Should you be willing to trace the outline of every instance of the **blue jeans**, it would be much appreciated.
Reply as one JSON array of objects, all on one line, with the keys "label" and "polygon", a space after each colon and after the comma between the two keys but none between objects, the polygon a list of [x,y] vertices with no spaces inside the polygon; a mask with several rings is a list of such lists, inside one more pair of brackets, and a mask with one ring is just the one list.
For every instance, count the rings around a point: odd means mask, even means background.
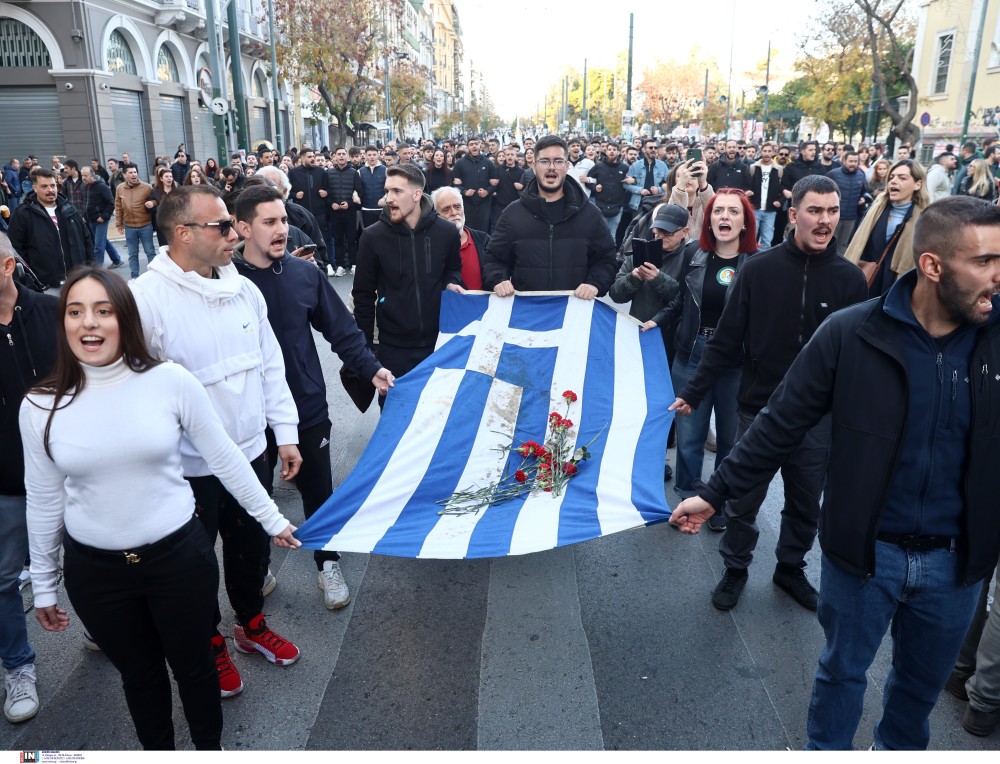
[{"label": "blue jeans", "polygon": [[609,217],[605,216],[604,221],[608,226],[613,239],[615,236],[622,216],[622,212],[620,209],[616,216]]},{"label": "blue jeans", "polygon": [[[733,448],[738,421],[737,403],[740,375],[740,370],[736,369],[722,374],[690,416],[675,417],[677,448],[675,479],[675,491],[680,497],[687,498],[695,495],[693,481],[701,479],[705,450],[705,444],[709,429],[711,413],[715,410],[717,449],[715,463],[716,470]],[[690,357],[686,362],[678,356],[672,365],[672,378],[674,390],[681,391],[693,375],[701,359],[706,340],[699,336],[696,340]]]},{"label": "blue jeans", "polygon": [[0,495],[0,658],[6,671],[10,671],[22,665],[34,662],[35,654],[28,641],[25,617],[18,577],[22,571],[28,550],[26,516],[26,497]]},{"label": "blue jeans", "polygon": [[876,574],[868,579],[847,573],[823,554],[818,616],[826,637],[814,683],[807,724],[809,749],[850,750],[863,709],[866,675],[887,630],[891,627],[893,649],[892,666],[883,689],[883,715],[873,732],[876,749],[925,750],[929,740],[929,716],[952,671],[983,584],[963,585],[961,556],[948,548],[915,553],[889,543],[876,542]]},{"label": "blue jeans", "polygon": [[103,266],[105,251],[109,254],[113,263],[118,263],[121,259],[116,249],[107,236],[109,222],[98,223],[94,221],[89,221],[88,223],[91,230],[94,242],[94,258],[98,266]]},{"label": "blue jeans", "polygon": [[139,274],[139,266],[138,253],[140,240],[147,258],[147,265],[152,262],[156,254],[156,250],[153,240],[153,228],[151,224],[140,227],[125,227],[126,242],[128,247],[131,278],[137,278]]},{"label": "blue jeans", "polygon": [[761,248],[766,249],[770,249],[774,233],[775,220],[777,214],[776,210],[755,210],[758,243]]}]

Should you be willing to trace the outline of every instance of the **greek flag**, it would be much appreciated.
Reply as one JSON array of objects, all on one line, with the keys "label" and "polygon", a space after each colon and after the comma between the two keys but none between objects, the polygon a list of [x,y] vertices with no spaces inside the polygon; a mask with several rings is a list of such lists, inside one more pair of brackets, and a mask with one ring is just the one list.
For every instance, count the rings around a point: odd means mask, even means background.
[{"label": "greek flag", "polygon": [[[306,548],[445,559],[501,557],[541,551],[668,519],[662,476],[673,394],[660,331],[640,332],[636,321],[599,301],[579,299],[568,293],[498,297],[488,294],[461,295],[447,291],[443,295],[439,339],[434,353],[395,383],[370,442],[355,468],[329,499],[295,534]],[[492,484],[522,458],[496,447],[531,440],[545,442],[551,412],[564,413],[562,393],[570,389],[580,398],[571,411],[577,445],[589,444],[591,454],[558,496],[542,491],[488,506],[477,513],[440,515],[441,502],[458,490]]]}]

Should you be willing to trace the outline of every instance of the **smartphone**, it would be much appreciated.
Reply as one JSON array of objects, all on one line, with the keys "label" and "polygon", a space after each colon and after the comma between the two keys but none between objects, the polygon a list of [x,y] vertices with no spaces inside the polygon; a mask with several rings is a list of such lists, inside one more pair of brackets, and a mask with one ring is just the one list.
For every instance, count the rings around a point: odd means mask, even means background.
[{"label": "smartphone", "polygon": [[302,247],[302,252],[301,250],[300,256],[313,255],[317,250],[318,246],[315,244],[309,244]]},{"label": "smartphone", "polygon": [[698,148],[692,148],[687,151],[686,156],[687,160],[692,160],[696,162],[703,160],[703,153],[702,149]]},{"label": "smartphone", "polygon": [[656,239],[649,240],[633,238],[632,244],[633,258],[633,265],[637,267],[644,263],[649,263],[658,269],[662,267],[663,257],[663,251],[662,244]]}]

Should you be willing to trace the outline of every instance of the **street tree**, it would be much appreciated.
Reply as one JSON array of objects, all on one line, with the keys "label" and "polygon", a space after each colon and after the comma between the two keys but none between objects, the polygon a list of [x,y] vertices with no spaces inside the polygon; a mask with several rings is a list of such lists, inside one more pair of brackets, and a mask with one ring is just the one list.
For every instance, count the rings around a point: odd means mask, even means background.
[{"label": "street tree", "polygon": [[394,58],[396,51],[391,49],[387,30],[402,20],[403,0],[276,0],[275,16],[278,29],[276,50],[279,66],[285,79],[312,88],[319,97],[316,110],[321,115],[335,117],[339,133],[335,143],[345,143],[347,136],[356,136],[359,122],[365,120],[384,94],[384,57]]},{"label": "street tree", "polygon": [[390,87],[392,118],[396,126],[394,134],[403,135],[406,124],[413,122],[419,123],[422,137],[426,137],[423,122],[427,118],[429,93],[428,87],[430,74],[427,68],[403,58],[391,66]]}]

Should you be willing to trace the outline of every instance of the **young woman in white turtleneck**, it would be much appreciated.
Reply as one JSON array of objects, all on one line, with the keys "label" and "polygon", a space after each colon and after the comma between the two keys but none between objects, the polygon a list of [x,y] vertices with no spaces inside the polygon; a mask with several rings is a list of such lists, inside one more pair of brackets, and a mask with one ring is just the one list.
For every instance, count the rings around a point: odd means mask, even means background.
[{"label": "young woman in white turtleneck", "polygon": [[[246,458],[227,435],[202,385],[180,365],[156,362],[146,351],[135,301],[123,280],[97,267],[71,273],[61,293],[57,334],[57,360],[53,375],[30,391],[21,407],[20,420],[25,449],[28,527],[36,616],[46,631],[64,631],[70,622],[66,611],[56,606],[60,547],[65,544],[65,589],[77,614],[120,673],[140,743],[148,750],[174,748],[169,678],[164,660],[172,667],[196,749],[216,749],[220,747],[222,719],[218,677],[210,643],[218,590],[218,569],[215,552],[201,523],[195,517],[194,495],[182,474],[179,447],[185,432],[215,473],[281,547],[299,546],[291,526],[260,484]],[[96,444],[102,454],[114,454],[115,460],[93,459]]]}]

